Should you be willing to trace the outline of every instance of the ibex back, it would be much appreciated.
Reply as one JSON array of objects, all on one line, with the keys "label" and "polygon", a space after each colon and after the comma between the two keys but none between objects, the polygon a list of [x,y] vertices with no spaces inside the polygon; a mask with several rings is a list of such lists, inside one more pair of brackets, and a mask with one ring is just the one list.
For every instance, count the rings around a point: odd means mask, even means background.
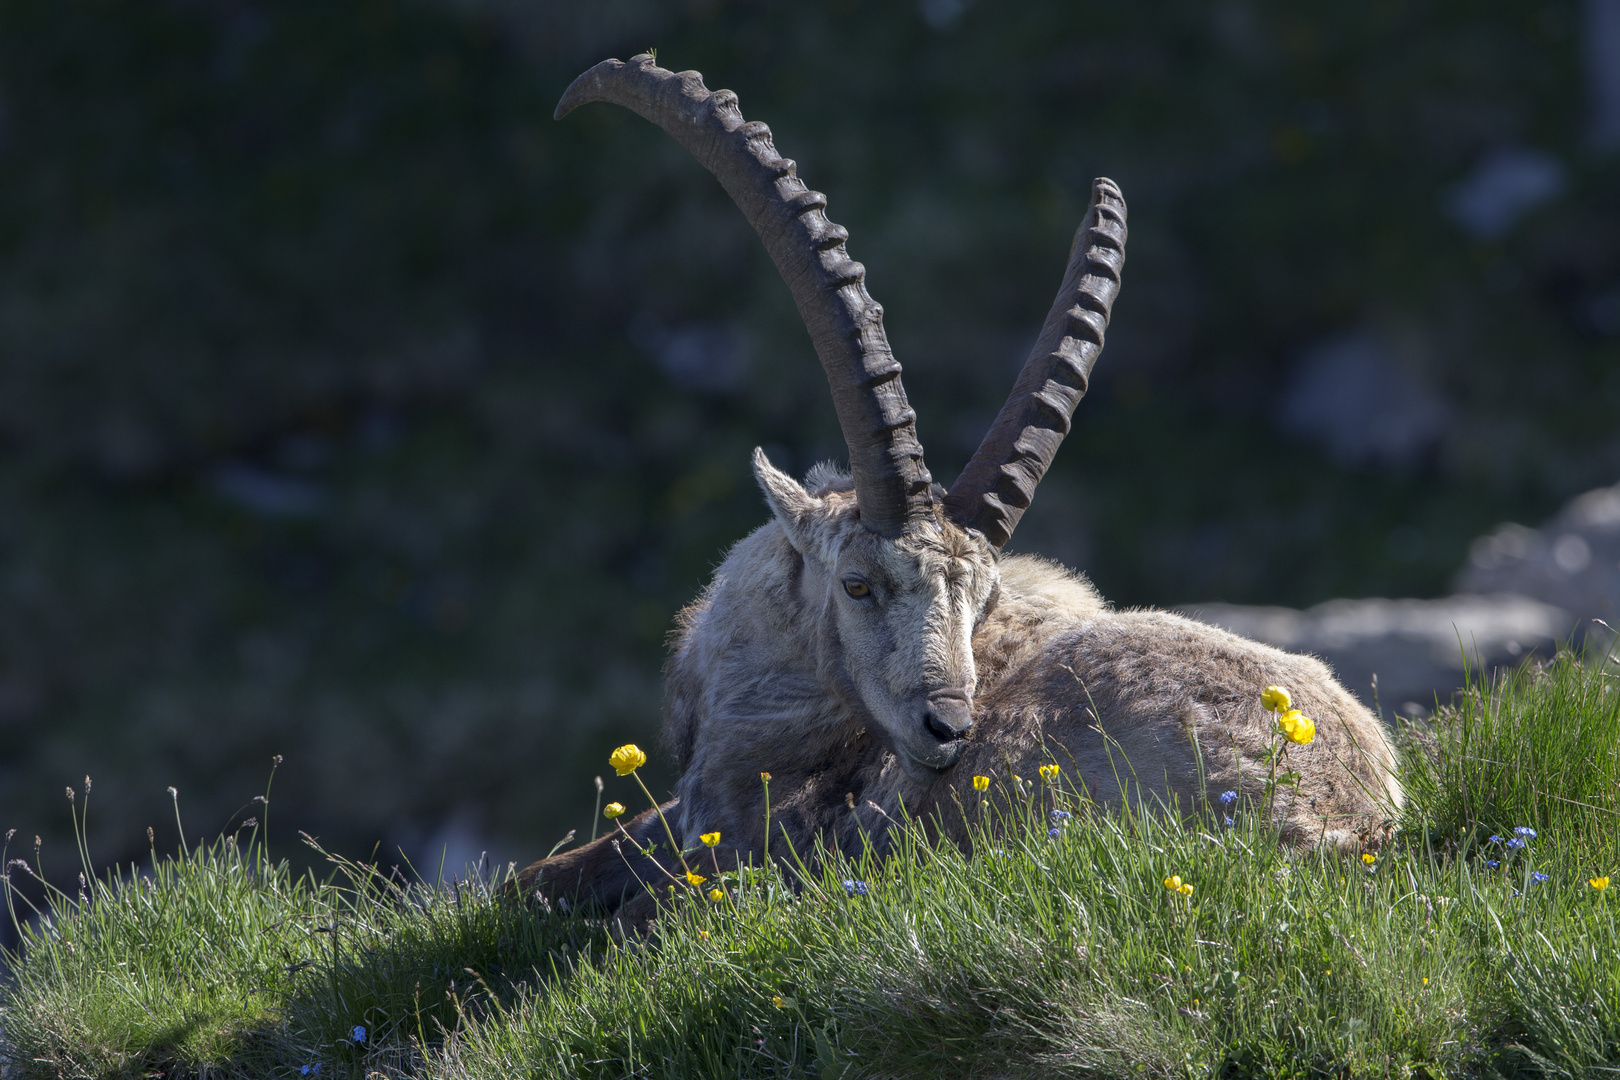
[{"label": "ibex back", "polygon": [[[1233,789],[1259,806],[1267,774],[1259,759],[1279,738],[1275,719],[1259,703],[1263,687],[1281,684],[1317,723],[1318,736],[1290,758],[1301,779],[1270,802],[1280,833],[1291,842],[1376,846],[1403,797],[1385,727],[1337,683],[1325,666],[1166,612],[1113,612],[1082,576],[1040,559],[1001,553],[1064,437],[1100,350],[1124,261],[1127,210],[1116,185],[1099,178],[1042,334],[984,441],[949,492],[933,484],[876,304],[819,194],[806,188],[763,124],[745,122],[730,91],[708,92],[697,72],[670,73],[645,56],[602,62],[575,81],[556,110],[559,117],[586,101],[614,101],[659,124],[713,172],[760,236],[795,299],[827,375],[850,458],[849,474],[821,465],[800,484],[755,452],[753,465],[773,518],[732,549],[701,598],[683,613],[666,675],[664,736],[681,772],[674,798],[662,808],[683,848],[718,830],[728,859],[763,858],[767,848],[764,773],[770,773],[770,849],[808,852],[817,836],[846,851],[884,842],[902,815],[934,815],[948,833],[962,820],[954,805],[975,775],[1034,777],[1045,762],[1102,805],[1129,801],[1195,813],[1210,793]],[[524,872],[525,887],[613,908],[663,876],[649,857],[607,838],[536,864]],[[662,829],[650,810],[626,827],[638,841],[661,841]]]}]

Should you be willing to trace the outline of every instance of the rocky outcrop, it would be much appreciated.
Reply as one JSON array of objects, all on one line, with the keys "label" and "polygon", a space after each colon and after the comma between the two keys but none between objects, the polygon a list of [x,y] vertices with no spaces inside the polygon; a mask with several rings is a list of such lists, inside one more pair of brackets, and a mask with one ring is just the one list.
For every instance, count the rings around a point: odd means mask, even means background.
[{"label": "rocky outcrop", "polygon": [[1534,653],[1548,654],[1569,635],[1574,621],[1566,610],[1529,597],[1514,594],[1462,595],[1436,599],[1334,599],[1305,610],[1209,603],[1181,609],[1190,616],[1290,651],[1312,654],[1330,664],[1342,683],[1370,707],[1410,714],[1429,711],[1465,682],[1468,670],[1476,672],[1518,662]]},{"label": "rocky outcrop", "polygon": [[1620,625],[1620,485],[1589,491],[1572,501],[1539,530],[1506,523],[1471,544],[1468,563],[1456,577],[1456,586],[1462,591],[1512,593],[1538,599],[1562,608],[1574,617],[1580,635],[1596,630],[1591,620],[1600,619],[1611,625]]},{"label": "rocky outcrop", "polygon": [[1592,633],[1610,633],[1595,621],[1620,627],[1620,485],[1590,491],[1576,498],[1540,529],[1506,523],[1471,544],[1468,562],[1454,580],[1459,594],[1438,599],[1335,599],[1305,610],[1210,603],[1182,607],[1185,614],[1281,648],[1317,655],[1332,666],[1343,683],[1369,705],[1391,712],[1420,713],[1448,700],[1468,674],[1517,663],[1534,654],[1548,655],[1565,641],[1583,642]]}]

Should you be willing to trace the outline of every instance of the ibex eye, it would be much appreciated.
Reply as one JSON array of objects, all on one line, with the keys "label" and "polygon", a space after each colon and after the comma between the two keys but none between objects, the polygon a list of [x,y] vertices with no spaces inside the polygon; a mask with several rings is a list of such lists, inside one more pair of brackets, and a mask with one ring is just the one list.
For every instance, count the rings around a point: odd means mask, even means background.
[{"label": "ibex eye", "polygon": [[847,594],[854,598],[864,598],[870,595],[871,590],[866,582],[856,579],[847,579],[843,584]]}]

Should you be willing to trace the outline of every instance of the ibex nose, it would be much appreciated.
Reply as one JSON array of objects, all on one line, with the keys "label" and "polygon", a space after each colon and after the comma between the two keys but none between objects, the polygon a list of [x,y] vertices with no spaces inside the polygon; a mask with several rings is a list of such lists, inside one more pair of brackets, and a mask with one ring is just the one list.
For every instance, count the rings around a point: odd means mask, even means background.
[{"label": "ibex nose", "polygon": [[952,691],[933,694],[929,698],[923,720],[925,729],[942,744],[962,738],[973,725],[971,700],[964,694]]}]

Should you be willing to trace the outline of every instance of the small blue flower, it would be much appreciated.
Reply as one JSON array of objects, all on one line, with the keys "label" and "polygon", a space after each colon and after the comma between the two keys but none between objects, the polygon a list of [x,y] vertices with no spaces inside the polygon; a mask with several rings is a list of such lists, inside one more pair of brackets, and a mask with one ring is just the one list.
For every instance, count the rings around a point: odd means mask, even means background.
[{"label": "small blue flower", "polygon": [[858,895],[863,896],[868,895],[868,886],[866,882],[853,879],[846,879],[842,883],[847,895],[852,896]]},{"label": "small blue flower", "polygon": [[1050,828],[1048,833],[1049,839],[1057,839],[1060,835],[1060,829],[1054,826],[1055,827]]},{"label": "small blue flower", "polygon": [[1493,834],[1488,838],[1487,843],[1493,845],[1502,843],[1502,836]]},{"label": "small blue flower", "polygon": [[1521,838],[1515,837],[1514,839],[1507,841],[1505,847],[1510,850],[1516,850],[1523,849],[1526,845],[1525,840]]},{"label": "small blue flower", "polygon": [[350,1032],[351,1039],[357,1044],[364,1044],[367,1040],[367,1030],[364,1026],[356,1025]]},{"label": "small blue flower", "polygon": [[1050,812],[1050,820],[1055,825],[1063,821],[1069,820],[1071,816],[1070,812],[1062,810],[1054,810]]},{"label": "small blue flower", "polygon": [[305,1076],[309,1075],[311,1071],[310,1066],[304,1065],[301,1069],[301,1075]]},{"label": "small blue flower", "polygon": [[1225,826],[1229,828],[1234,826],[1235,823],[1233,818],[1229,816],[1224,816],[1224,822]]},{"label": "small blue flower", "polygon": [[1548,874],[1541,872],[1533,872],[1530,879],[1532,883],[1538,884],[1544,882],[1548,879]]},{"label": "small blue flower", "polygon": [[1513,830],[1516,836],[1527,839],[1535,839],[1537,835],[1536,831],[1531,827],[1520,826]]},{"label": "small blue flower", "polygon": [[1485,864],[1489,869],[1495,869],[1500,867],[1500,860],[1487,860]]},{"label": "small blue flower", "polygon": [[1238,797],[1238,793],[1234,790],[1229,790],[1222,793],[1219,797],[1219,801],[1224,805],[1228,806],[1235,802]]}]

